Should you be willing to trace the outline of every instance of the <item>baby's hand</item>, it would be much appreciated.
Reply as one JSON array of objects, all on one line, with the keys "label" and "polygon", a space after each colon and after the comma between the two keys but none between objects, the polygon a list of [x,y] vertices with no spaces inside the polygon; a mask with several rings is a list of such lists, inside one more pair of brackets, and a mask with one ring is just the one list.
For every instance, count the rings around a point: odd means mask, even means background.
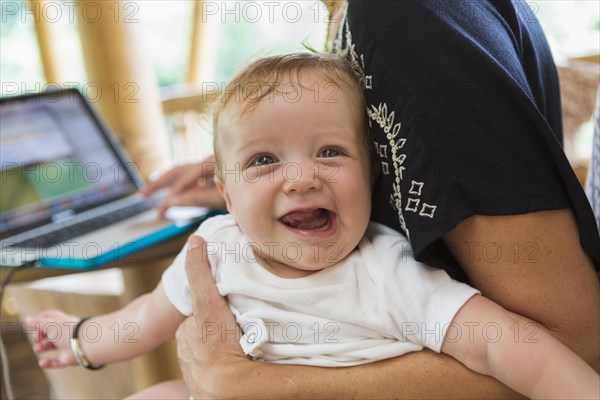
[{"label": "baby's hand", "polygon": [[[33,349],[34,353],[45,355],[39,361],[40,368],[48,368],[63,367],[78,364],[71,349],[70,340],[73,330],[80,318],[66,314],[61,311],[55,310],[46,310],[32,317],[27,317],[25,320],[26,326],[30,329],[35,330]],[[52,350],[55,354],[43,354]]]}]

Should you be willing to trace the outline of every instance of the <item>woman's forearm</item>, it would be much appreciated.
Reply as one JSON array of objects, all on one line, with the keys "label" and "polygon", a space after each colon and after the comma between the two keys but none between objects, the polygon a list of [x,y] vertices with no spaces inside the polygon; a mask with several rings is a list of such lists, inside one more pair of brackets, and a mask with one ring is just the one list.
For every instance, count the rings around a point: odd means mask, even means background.
[{"label": "woman's forearm", "polygon": [[[348,368],[328,368],[281,365],[250,361],[244,354],[237,340],[240,334],[238,326],[225,301],[220,295],[213,281],[206,255],[206,245],[200,237],[192,236],[188,241],[188,252],[186,258],[186,272],[191,288],[193,315],[182,323],[177,332],[177,351],[184,380],[194,398],[335,398],[386,398],[507,398],[519,396],[492,378],[473,372],[451,357],[427,350],[411,353],[389,360]],[[211,324],[211,335],[205,334],[204,324]],[[215,332],[213,327],[220,327],[221,332]]]},{"label": "woman's forearm", "polygon": [[[443,238],[469,277],[471,283],[487,297],[507,310],[537,322],[592,366],[598,372],[600,368],[600,286],[592,263],[581,247],[575,219],[570,209],[507,216],[476,216],[466,219]],[[486,256],[483,250],[486,246],[499,250],[495,259]]]},{"label": "woman's forearm", "polygon": [[468,369],[451,357],[425,350],[387,360],[353,367],[331,368],[281,365],[254,362],[243,359],[225,364],[216,364],[207,371],[197,371],[192,385],[188,384],[191,394],[196,398],[307,398],[311,397],[320,398],[458,398],[462,399],[475,398],[519,398],[521,397],[493,378],[478,374]]}]

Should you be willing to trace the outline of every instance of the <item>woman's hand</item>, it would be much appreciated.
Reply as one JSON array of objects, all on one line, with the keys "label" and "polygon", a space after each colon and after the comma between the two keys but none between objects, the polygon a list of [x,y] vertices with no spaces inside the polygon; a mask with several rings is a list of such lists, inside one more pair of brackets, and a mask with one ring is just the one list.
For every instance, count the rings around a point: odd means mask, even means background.
[{"label": "woman's hand", "polygon": [[[239,340],[242,334],[225,300],[219,293],[213,279],[208,261],[205,242],[202,238],[192,235],[188,240],[188,251],[185,264],[186,271],[192,295],[192,305],[193,315],[185,320],[180,326],[176,334],[178,357],[184,380],[192,396],[196,398],[207,398],[224,391],[220,386],[232,384],[234,377],[245,364],[250,366],[251,361],[246,358],[239,344]],[[231,375],[232,381],[228,382],[218,378],[216,372],[222,377],[228,370],[232,371]]]},{"label": "woman's hand", "polygon": [[213,180],[216,167],[214,157],[212,156],[199,163],[193,163],[175,167],[158,178],[158,179],[147,184],[141,191],[142,195],[149,196],[162,189],[168,188],[169,192],[167,196],[158,207],[158,211],[162,216],[170,206],[200,206],[212,208],[225,208],[225,204],[223,199],[214,186]]},{"label": "woman's hand", "polygon": [[63,367],[78,364],[71,349],[70,340],[75,325],[79,322],[79,318],[65,313],[58,310],[46,310],[32,317],[27,317],[25,321],[27,328],[35,331],[33,349],[34,353],[43,355],[50,351],[56,352],[51,357],[39,359],[39,366],[43,368],[50,368]]}]

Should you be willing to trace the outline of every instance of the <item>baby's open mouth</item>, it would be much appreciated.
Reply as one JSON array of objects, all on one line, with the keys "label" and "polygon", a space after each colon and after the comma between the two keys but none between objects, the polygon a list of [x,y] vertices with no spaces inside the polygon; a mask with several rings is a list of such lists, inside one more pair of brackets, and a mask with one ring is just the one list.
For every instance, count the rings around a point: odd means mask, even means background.
[{"label": "baby's open mouth", "polygon": [[294,229],[320,231],[328,230],[331,225],[333,213],[331,211],[321,208],[316,209],[292,211],[278,219],[280,222]]}]

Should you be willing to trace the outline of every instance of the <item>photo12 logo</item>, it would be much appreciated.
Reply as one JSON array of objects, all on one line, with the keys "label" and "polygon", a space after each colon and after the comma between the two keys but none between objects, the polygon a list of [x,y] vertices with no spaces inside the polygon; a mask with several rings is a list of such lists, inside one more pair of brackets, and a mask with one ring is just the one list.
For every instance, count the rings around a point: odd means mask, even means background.
[{"label": "photo12 logo", "polygon": [[118,161],[108,165],[102,165],[97,162],[90,162],[82,163],[77,161],[65,160],[60,161],[54,161],[42,162],[35,164],[31,164],[23,162],[4,162],[0,163],[0,169],[2,172],[0,180],[2,184],[15,180],[24,183],[42,183],[56,184],[60,183],[71,184],[79,182],[83,180],[86,184],[94,184],[100,182],[107,184],[132,183],[136,183],[135,178],[139,173],[138,167],[132,162],[127,163],[124,169]]},{"label": "photo12 logo", "polygon": [[101,100],[103,96],[110,96],[109,99],[115,103],[139,103],[138,92],[139,94],[139,85],[135,82],[128,82],[122,83],[116,82],[104,87],[95,82],[82,83],[78,82],[46,83],[36,82],[32,83],[22,82],[1,82],[1,90],[4,96],[8,97],[19,95],[32,95],[35,101],[51,103],[55,103],[60,101],[72,103],[77,101],[77,95],[71,91],[65,91],[65,89],[77,89],[86,100],[90,103],[95,103]]},{"label": "photo12 logo", "polygon": [[212,20],[222,23],[230,22],[241,23],[239,22],[256,23],[264,22],[273,23],[282,21],[288,23],[298,23],[304,18],[309,18],[315,23],[323,22],[325,23],[330,21],[332,15],[335,15],[340,6],[335,1],[216,1],[204,1],[201,3],[202,11],[202,22],[205,23]]},{"label": "photo12 logo", "polygon": [[79,19],[91,23],[96,23],[103,19],[108,19],[116,23],[120,22],[125,23],[138,23],[139,3],[134,1],[55,1],[12,1],[2,0],[0,3],[1,19],[2,23],[6,23],[10,18],[17,18],[19,22],[24,23],[39,22],[54,23],[75,23]]},{"label": "photo12 logo", "polygon": [[6,242],[6,247],[3,251],[3,257],[9,258],[16,257],[23,260],[42,260],[42,262],[51,263],[59,262],[62,260],[71,260],[76,259],[86,261],[93,260],[103,255],[110,253],[113,259],[118,259],[121,264],[129,262],[134,263],[138,261],[134,255],[141,249],[136,243],[122,243],[114,242],[109,245],[91,241],[81,242],[72,240],[68,240],[63,242],[45,247],[38,246],[10,247],[14,243]]}]

